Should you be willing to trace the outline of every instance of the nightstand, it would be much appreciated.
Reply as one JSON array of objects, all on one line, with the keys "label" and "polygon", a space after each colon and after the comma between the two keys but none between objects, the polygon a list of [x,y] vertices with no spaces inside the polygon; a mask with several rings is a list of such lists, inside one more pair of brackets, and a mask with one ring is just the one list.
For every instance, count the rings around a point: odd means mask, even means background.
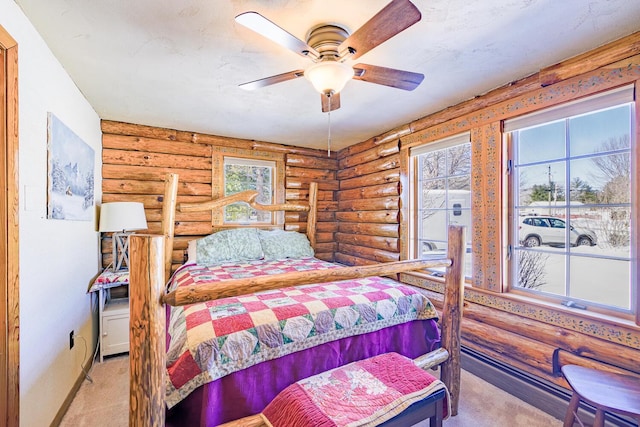
[{"label": "nightstand", "polygon": [[105,270],[95,280],[89,291],[98,291],[98,296],[99,336],[100,362],[102,362],[105,356],[127,352],[129,351],[129,302],[128,295],[129,273],[127,270],[123,271],[113,272],[109,270]]}]

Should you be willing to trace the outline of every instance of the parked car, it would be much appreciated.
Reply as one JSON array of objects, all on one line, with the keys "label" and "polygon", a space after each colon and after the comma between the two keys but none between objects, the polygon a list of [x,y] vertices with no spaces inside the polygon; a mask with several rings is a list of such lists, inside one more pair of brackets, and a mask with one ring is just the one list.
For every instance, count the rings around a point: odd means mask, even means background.
[{"label": "parked car", "polygon": [[[519,226],[519,239],[522,245],[528,247],[536,247],[542,245],[565,245],[565,240],[566,224],[564,220],[558,218],[547,216],[525,216],[521,218]],[[571,225],[569,237],[570,244],[574,246],[593,246],[597,244],[597,236],[593,231],[572,226]]]}]

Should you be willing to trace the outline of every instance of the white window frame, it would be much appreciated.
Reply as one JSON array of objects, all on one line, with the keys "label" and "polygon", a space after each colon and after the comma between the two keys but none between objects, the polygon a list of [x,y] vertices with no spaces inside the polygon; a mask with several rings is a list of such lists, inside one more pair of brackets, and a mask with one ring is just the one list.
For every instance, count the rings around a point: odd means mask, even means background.
[{"label": "white window frame", "polygon": [[[420,190],[421,179],[419,175],[419,157],[426,154],[465,144],[471,144],[470,131],[450,137],[411,148],[409,152],[409,195],[409,207],[410,217],[408,230],[409,236],[408,255],[410,259],[428,258],[428,254],[424,256],[422,248],[424,243],[421,238],[421,223],[419,219],[421,210],[419,206],[421,201]],[[466,197],[460,198],[466,200],[466,206],[454,206],[455,198],[452,199],[447,187],[444,194],[444,207],[440,210],[444,213],[443,236],[436,243],[437,250],[446,250],[447,228],[450,223],[450,211],[456,217],[458,212],[469,212],[468,221],[466,225],[470,228],[473,216],[471,198],[471,189]],[[471,253],[468,249],[466,279],[471,280]],[[460,177],[463,175],[449,175],[448,172],[438,178],[447,180]],[[436,275],[442,274],[445,269],[434,269]],[[470,247],[471,233],[467,233],[468,239],[467,246]],[[471,181],[471,167],[468,176]],[[471,164],[471,149],[469,161]]]},{"label": "white window frame", "polygon": [[[224,196],[228,196],[236,193],[227,193],[226,188],[226,169],[227,165],[254,166],[268,168],[270,171],[270,178],[271,184],[269,200],[261,200],[259,196],[257,201],[263,204],[271,204],[275,203],[277,179],[276,178],[277,162],[272,160],[265,160],[231,156],[224,156],[223,166]],[[235,225],[254,224],[258,225],[271,224],[275,224],[275,216],[273,212],[265,211],[258,212],[258,215],[264,217],[262,221],[257,218],[255,219],[250,217],[239,221],[230,221],[226,219],[228,206],[223,208],[222,219],[224,225]],[[243,204],[247,204],[244,202],[237,202]]]},{"label": "white window frame", "polygon": [[[510,190],[514,195],[508,205],[511,220],[509,226],[509,253],[512,259],[509,271],[509,292],[524,293],[529,296],[574,307],[587,309],[602,313],[625,317],[635,314],[638,309],[637,305],[639,288],[638,283],[638,222],[637,224],[638,213],[633,211],[638,207],[637,193],[640,189],[635,187],[637,183],[638,165],[634,163],[637,158],[636,123],[637,114],[635,110],[633,84],[549,109],[505,121],[503,129],[505,137],[509,145],[509,169],[511,176],[509,182]],[[630,130],[631,188],[631,199],[629,205],[631,213],[630,234],[630,270],[629,274],[630,306],[629,310],[607,305],[599,304],[595,301],[581,300],[574,297],[547,293],[536,290],[524,289],[514,284],[517,279],[515,248],[518,244],[518,221],[516,202],[517,198],[515,194],[519,191],[517,182],[516,145],[511,133],[512,132],[563,120],[567,121],[572,118],[585,114],[589,114],[623,105],[630,104]],[[576,159],[569,154],[564,160],[566,172],[564,182],[568,182],[571,161]],[[570,252],[569,245],[565,243],[566,257],[587,257],[591,255]],[[566,290],[570,285],[570,273],[565,269],[564,285]],[[569,201],[564,201],[564,209],[569,213],[575,209]],[[584,155],[588,158],[594,155]],[[569,265],[570,260],[565,262]]]}]

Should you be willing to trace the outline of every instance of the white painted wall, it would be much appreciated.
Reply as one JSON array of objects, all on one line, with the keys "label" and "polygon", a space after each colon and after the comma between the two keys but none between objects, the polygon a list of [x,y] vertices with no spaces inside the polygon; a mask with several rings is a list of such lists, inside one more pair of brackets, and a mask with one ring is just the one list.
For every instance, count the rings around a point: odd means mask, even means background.
[{"label": "white painted wall", "polygon": [[[0,24],[18,43],[19,71],[19,142],[20,224],[20,424],[25,427],[50,425],[81,372],[80,365],[91,357],[96,338],[94,301],[86,292],[89,284],[98,271],[99,237],[94,222],[47,220],[47,113],[52,112],[82,139],[95,150],[95,195],[98,202],[101,198],[101,135],[99,117],[49,49],[46,44],[13,0],[0,0]],[[77,337],[74,349],[69,350],[69,333],[72,329],[87,340],[86,356],[82,339]]]}]

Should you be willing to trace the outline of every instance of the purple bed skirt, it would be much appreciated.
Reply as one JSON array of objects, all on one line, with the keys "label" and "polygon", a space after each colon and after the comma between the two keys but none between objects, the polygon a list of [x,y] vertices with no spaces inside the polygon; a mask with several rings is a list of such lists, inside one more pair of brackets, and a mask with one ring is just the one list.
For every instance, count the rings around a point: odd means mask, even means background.
[{"label": "purple bed skirt", "polygon": [[418,320],[390,327],[382,330],[327,343],[273,360],[264,362],[238,372],[226,376],[197,389],[186,398],[167,412],[166,425],[174,427],[183,426],[215,426],[225,422],[260,413],[277,394],[289,385],[299,380],[354,361],[389,352],[396,352],[411,358],[415,358],[438,348],[440,344],[440,334],[435,320]]}]

